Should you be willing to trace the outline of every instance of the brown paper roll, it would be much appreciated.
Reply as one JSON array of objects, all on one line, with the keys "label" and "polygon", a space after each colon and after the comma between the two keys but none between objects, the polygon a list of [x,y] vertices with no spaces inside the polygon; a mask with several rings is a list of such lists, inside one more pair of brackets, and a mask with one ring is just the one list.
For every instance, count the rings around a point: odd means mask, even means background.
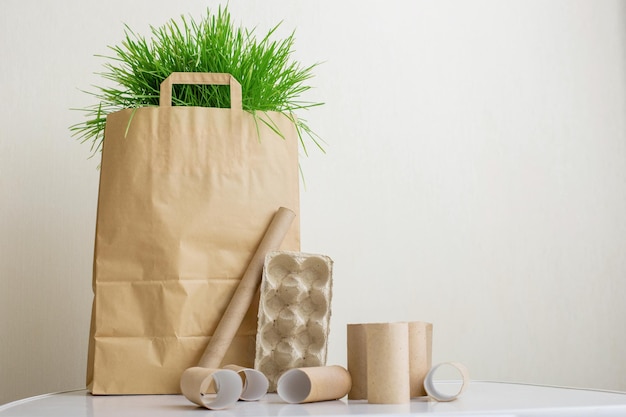
[{"label": "brown paper roll", "polygon": [[[240,376],[235,372],[231,370],[219,369],[212,369],[197,367],[192,367],[184,371],[181,377],[180,387],[183,394],[186,398],[197,405],[211,409],[222,409],[234,404],[238,401],[242,391],[242,384]],[[212,395],[206,395],[212,383],[214,382],[216,389],[216,394]]]},{"label": "brown paper roll", "polygon": [[[457,362],[447,362],[438,364],[431,369],[426,376],[424,383],[425,389],[429,396],[439,402],[447,402],[455,400],[464,392],[469,382],[469,373],[465,365]],[[452,394],[440,392],[435,386],[434,375],[438,369],[445,366],[451,367],[457,370],[461,378],[461,386],[456,393]]]},{"label": "brown paper roll", "polygon": [[433,325],[430,323],[418,321],[408,323],[409,329],[409,361],[410,393],[411,397],[426,396],[427,393],[424,387],[424,380],[432,365],[432,339]]},{"label": "brown paper roll", "polygon": [[231,300],[207,346],[197,366],[205,368],[219,368],[226,353],[251,304],[261,282],[263,266],[266,254],[274,250],[278,249],[288,231],[295,216],[294,212],[284,207],[280,207],[266,231],[245,272]]},{"label": "brown paper roll", "polygon": [[408,338],[408,323],[375,323],[364,325],[367,343],[367,397],[369,403],[378,404],[401,404],[410,402],[410,396]]},{"label": "brown paper roll", "polygon": [[346,369],[340,366],[328,366],[297,368],[289,370],[282,374],[278,381],[277,388],[278,395],[285,401],[289,403],[306,403],[320,401],[335,400],[344,397],[350,391],[351,385],[351,379],[350,375]]},{"label": "brown paper roll", "polygon": [[347,324],[347,367],[352,379],[352,386],[347,399],[354,400],[358,400],[367,399],[367,350],[365,330],[363,324]]},{"label": "brown paper roll", "polygon": [[237,373],[240,377],[242,381],[243,387],[240,399],[244,401],[256,401],[262,398],[267,393],[269,385],[269,382],[266,376],[261,372],[254,369],[242,367],[238,365],[231,364],[224,366],[224,369],[228,369]]}]

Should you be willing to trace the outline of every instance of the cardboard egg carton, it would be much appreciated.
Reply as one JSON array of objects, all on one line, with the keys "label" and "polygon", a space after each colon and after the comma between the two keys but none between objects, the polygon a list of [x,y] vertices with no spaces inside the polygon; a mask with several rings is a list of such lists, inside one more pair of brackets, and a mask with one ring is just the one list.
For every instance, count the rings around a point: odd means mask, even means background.
[{"label": "cardboard egg carton", "polygon": [[332,284],[332,260],[327,256],[297,252],[277,251],[266,255],[261,287],[256,342],[256,351],[255,368],[265,374],[270,382],[269,391],[275,392],[278,379],[281,373],[289,369],[325,365],[327,354],[327,343],[331,310]]}]

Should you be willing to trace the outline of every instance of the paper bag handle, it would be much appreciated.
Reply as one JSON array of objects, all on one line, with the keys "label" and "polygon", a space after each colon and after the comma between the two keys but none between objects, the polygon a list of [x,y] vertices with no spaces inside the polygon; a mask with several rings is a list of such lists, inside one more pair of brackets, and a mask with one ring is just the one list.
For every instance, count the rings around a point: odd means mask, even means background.
[{"label": "paper bag handle", "polygon": [[203,85],[230,85],[231,109],[242,110],[242,92],[240,83],[230,74],[226,73],[213,73],[191,72],[173,72],[160,84],[160,96],[159,105],[162,107],[171,107],[172,101],[172,88],[174,84]]}]

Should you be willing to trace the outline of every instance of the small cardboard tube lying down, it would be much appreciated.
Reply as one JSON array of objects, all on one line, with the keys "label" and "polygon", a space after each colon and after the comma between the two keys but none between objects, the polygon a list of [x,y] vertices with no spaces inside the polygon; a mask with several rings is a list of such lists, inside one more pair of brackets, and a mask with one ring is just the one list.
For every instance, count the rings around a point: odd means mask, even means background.
[{"label": "small cardboard tube lying down", "polygon": [[[445,362],[435,365],[428,373],[424,381],[424,387],[429,396],[437,401],[444,402],[452,401],[458,398],[464,391],[469,381],[469,373],[467,369],[463,364],[456,362]],[[457,392],[453,394],[442,393],[436,388],[434,380],[434,374],[442,367],[452,367],[461,375],[461,386]]]},{"label": "small cardboard tube lying down", "polygon": [[289,370],[282,374],[277,383],[277,393],[283,400],[289,403],[304,403],[320,401],[337,400],[347,395],[351,387],[351,377],[347,370],[340,366],[328,366],[297,368]]},{"label": "small cardboard tube lying down", "polygon": [[256,401],[262,398],[267,392],[269,385],[269,380],[263,373],[257,370],[236,365],[228,365],[223,368],[236,372],[241,378],[243,386],[240,399],[244,401]]},{"label": "small cardboard tube lying down", "polygon": [[291,226],[296,213],[286,208],[280,207],[274,216],[252,258],[237,288],[205,350],[197,366],[208,368],[219,368],[224,357],[252,302],[261,282],[265,256],[270,252],[278,249]]},{"label": "small cardboard tube lying down", "polygon": [[[187,399],[196,404],[202,407],[215,410],[226,408],[236,403],[241,395],[242,391],[242,383],[241,378],[234,370],[220,369],[212,369],[197,367],[192,367],[184,371],[181,377],[180,387],[182,392]],[[216,394],[207,395],[213,382]]]}]

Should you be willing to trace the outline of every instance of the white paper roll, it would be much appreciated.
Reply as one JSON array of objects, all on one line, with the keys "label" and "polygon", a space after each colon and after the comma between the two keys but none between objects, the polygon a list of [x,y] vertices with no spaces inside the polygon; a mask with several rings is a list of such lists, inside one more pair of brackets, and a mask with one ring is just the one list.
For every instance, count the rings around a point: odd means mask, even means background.
[{"label": "white paper roll", "polygon": [[[428,395],[435,400],[442,402],[446,402],[455,400],[463,393],[469,381],[469,374],[467,369],[463,364],[456,362],[446,362],[438,364],[431,368],[431,369],[426,376],[424,382],[424,387]],[[438,369],[444,366],[453,367],[458,371],[462,379],[462,384],[458,392],[454,394],[446,394],[437,390],[434,383],[434,376]]]}]

